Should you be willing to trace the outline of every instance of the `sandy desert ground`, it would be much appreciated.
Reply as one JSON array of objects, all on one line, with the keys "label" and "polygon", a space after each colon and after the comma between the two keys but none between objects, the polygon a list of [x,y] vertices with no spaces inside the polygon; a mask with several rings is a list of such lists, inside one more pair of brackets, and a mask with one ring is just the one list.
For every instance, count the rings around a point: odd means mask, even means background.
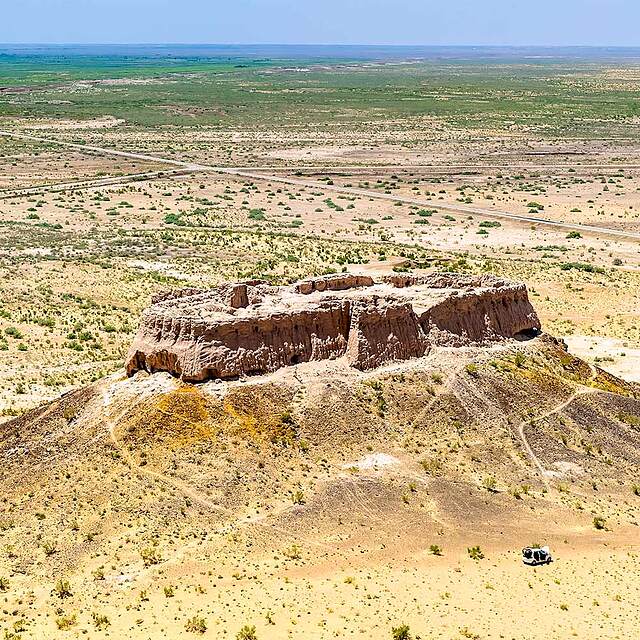
[{"label": "sandy desert ground", "polygon": [[[407,624],[412,638],[549,639],[634,638],[638,629],[638,466],[638,390],[609,376],[640,382],[640,120],[631,106],[640,92],[640,68],[633,64],[562,65],[514,65],[508,82],[500,65],[483,70],[494,84],[490,98],[477,71],[466,67],[321,65],[306,73],[273,66],[128,75],[107,70],[96,80],[5,78],[0,82],[0,430],[4,468],[0,517],[0,626],[7,640],[66,637],[211,638],[256,638],[388,638]],[[270,380],[186,388],[164,375],[125,381],[121,369],[141,312],[159,290],[255,278],[281,283],[323,273],[424,273],[435,269],[494,274],[525,282],[547,333],[559,337],[601,376],[593,380],[587,364],[570,378],[559,355],[530,353],[522,374],[510,351],[449,356],[361,377],[308,364],[298,367],[302,386],[287,372]],[[224,415],[234,425],[218,437],[208,402],[246,387],[262,404]],[[277,447],[261,432],[243,432],[248,419],[265,428],[290,409],[300,425],[295,447]],[[559,472],[546,490],[519,439],[517,426],[527,419],[535,451]],[[521,546],[550,543],[557,561],[549,567],[527,568],[519,560]],[[378,379],[390,409],[382,418],[376,411]],[[466,362],[480,362],[480,381],[463,373]],[[133,421],[137,410],[157,431]],[[434,396],[444,408],[428,415]]]}]

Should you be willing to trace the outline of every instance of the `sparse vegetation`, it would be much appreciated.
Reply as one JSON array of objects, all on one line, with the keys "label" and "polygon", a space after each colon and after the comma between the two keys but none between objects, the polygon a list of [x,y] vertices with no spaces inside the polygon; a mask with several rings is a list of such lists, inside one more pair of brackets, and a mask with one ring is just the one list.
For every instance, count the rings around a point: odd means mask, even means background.
[{"label": "sparse vegetation", "polygon": [[196,615],[186,621],[185,628],[187,632],[203,634],[207,631],[207,627],[206,620],[202,617]]},{"label": "sparse vegetation", "polygon": [[484,554],[479,546],[468,547],[467,551],[470,558],[477,561],[480,560],[484,559]]},{"label": "sparse vegetation", "polygon": [[258,638],[256,631],[256,627],[254,626],[245,625],[236,635],[236,640],[257,640]]},{"label": "sparse vegetation", "polygon": [[[637,70],[629,60],[554,56],[505,59],[502,53],[469,62],[478,52],[448,52],[445,59],[383,61],[280,59],[275,53],[208,57],[205,49],[198,55],[58,55],[47,61],[29,55],[3,54],[0,66],[0,129],[217,166],[283,165],[275,174],[308,179],[311,186],[230,175],[69,148],[0,136],[2,234],[0,238],[0,418],[3,422],[0,518],[1,630],[7,640],[54,636],[156,638],[193,634],[239,638],[391,636],[400,640],[429,636],[477,638],[507,611],[529,608],[543,586],[548,597],[543,625],[511,616],[510,636],[629,636],[637,625],[634,552],[628,548],[629,532],[638,521],[640,489],[631,444],[640,429],[637,388],[613,376],[636,370],[640,323],[636,241],[542,224],[536,218],[638,232],[638,177],[631,165],[637,146]],[[419,277],[434,270],[525,281],[545,332],[566,340],[570,354],[544,337],[470,348],[461,362],[441,347],[422,360],[347,379],[336,360],[327,376],[302,363],[293,379],[245,380],[201,386],[144,374],[127,383],[120,371],[143,309],[158,292],[256,279],[279,285],[319,274],[357,271]],[[523,569],[517,554],[538,519],[554,523],[554,549],[564,556],[550,571]],[[548,492],[518,430],[548,470],[562,475]],[[64,189],[47,185],[96,179],[102,185]],[[480,213],[484,209],[530,217],[526,223]],[[563,155],[576,145],[586,161]],[[460,548],[460,534],[469,521],[468,541]],[[446,167],[421,167],[446,156]],[[421,562],[433,568],[427,587]],[[41,185],[27,196],[9,192]],[[112,373],[112,382],[86,387]],[[599,366],[591,370],[573,352]]]},{"label": "sparse vegetation", "polygon": [[54,589],[54,593],[61,599],[67,598],[72,596],[71,587],[69,581],[61,578],[56,582]]},{"label": "sparse vegetation", "polygon": [[392,640],[411,640],[410,628],[407,624],[403,624],[392,628]]}]

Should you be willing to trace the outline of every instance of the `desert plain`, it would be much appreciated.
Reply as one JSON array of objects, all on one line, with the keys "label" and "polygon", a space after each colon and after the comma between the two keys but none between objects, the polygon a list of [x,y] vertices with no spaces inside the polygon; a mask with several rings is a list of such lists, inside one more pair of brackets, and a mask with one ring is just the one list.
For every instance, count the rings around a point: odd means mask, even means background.
[{"label": "desert plain", "polygon": [[[640,61],[632,58],[510,55],[481,58],[458,54],[436,59],[145,58],[71,56],[36,63],[28,56],[10,56],[0,69],[0,478],[0,625],[5,638],[344,638],[634,638],[638,633],[640,383]],[[122,368],[142,312],[161,291],[257,279],[277,284],[344,272],[379,277],[437,271],[492,275],[525,283],[546,335],[531,341],[447,350],[370,371],[353,371],[340,362],[304,363],[264,376],[191,386],[163,372],[127,378]],[[520,549],[533,544],[550,544],[556,562],[536,569],[521,564]]]}]

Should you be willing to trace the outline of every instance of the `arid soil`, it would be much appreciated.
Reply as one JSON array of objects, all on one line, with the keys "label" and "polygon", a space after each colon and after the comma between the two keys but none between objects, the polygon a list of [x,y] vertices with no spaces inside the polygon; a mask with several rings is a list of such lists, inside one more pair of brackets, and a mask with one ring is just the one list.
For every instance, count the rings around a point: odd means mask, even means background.
[{"label": "arid soil", "polygon": [[[566,87],[589,89],[561,106],[614,105],[613,113],[586,114],[563,132],[554,126],[558,117],[512,121],[483,112],[446,116],[410,112],[392,117],[366,98],[358,110],[339,100],[307,109],[295,100],[328,90],[306,74],[281,104],[249,122],[237,115],[257,93],[267,101],[269,89],[240,84],[239,108],[167,98],[143,125],[127,91],[170,90],[177,78],[116,78],[62,83],[43,97],[29,86],[1,93],[0,130],[41,140],[0,135],[0,560],[0,632],[6,640],[65,638],[218,638],[261,639],[366,637],[385,639],[406,624],[413,639],[499,639],[634,638],[640,625],[637,581],[639,496],[640,362],[640,172],[637,119],[620,114],[639,89],[637,68],[562,74]],[[163,292],[184,288],[206,290],[232,281],[265,280],[273,286],[344,272],[366,277],[423,276],[439,271],[525,282],[545,335],[529,340],[433,348],[424,356],[359,372],[344,359],[296,363],[265,375],[191,385],[164,373],[126,375],[124,364],[144,311]],[[555,563],[534,569],[521,564],[520,549],[533,544],[550,544]],[[121,103],[80,118],[63,111],[116,90]],[[454,89],[434,92],[439,105],[460,104]],[[50,104],[61,113],[37,114],[37,104]],[[503,106],[526,93],[498,95]],[[621,91],[617,98],[598,100],[600,91]],[[476,109],[491,95],[476,94]]]},{"label": "arid soil", "polygon": [[[53,637],[63,628],[68,637],[111,635],[141,638],[185,635],[194,619],[202,620],[211,637],[234,637],[244,625],[256,626],[258,637],[332,637],[354,632],[390,638],[392,628],[406,623],[420,637],[555,638],[578,636],[625,637],[637,626],[636,543],[638,512],[635,478],[640,390],[569,355],[554,339],[543,338],[479,349],[439,348],[423,358],[361,374],[342,361],[306,363],[246,381],[189,386],[165,374],[137,374],[132,380],[117,374],[2,426],[2,454],[5,466],[1,517],[5,547],[0,574],[6,577],[5,628],[21,627],[21,637]],[[557,562],[535,570],[521,564],[519,548],[536,543],[550,544]],[[534,604],[549,613],[534,628],[526,617],[504,615]]]}]

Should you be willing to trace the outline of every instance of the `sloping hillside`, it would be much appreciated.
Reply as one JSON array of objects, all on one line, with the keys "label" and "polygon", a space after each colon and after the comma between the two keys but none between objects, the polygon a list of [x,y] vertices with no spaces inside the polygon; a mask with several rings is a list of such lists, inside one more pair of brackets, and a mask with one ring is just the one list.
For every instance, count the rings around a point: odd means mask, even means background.
[{"label": "sloping hillside", "polygon": [[[0,625],[22,638],[54,637],[66,626],[65,636],[149,637],[152,632],[177,637],[204,619],[207,637],[233,637],[244,623],[257,626],[258,637],[326,638],[365,631],[374,637],[389,637],[391,626],[405,620],[422,638],[434,623],[456,638],[455,620],[470,616],[469,634],[497,633],[490,613],[513,597],[515,606],[525,606],[528,598],[556,597],[526,586],[538,573],[522,568],[517,554],[523,545],[547,542],[563,558],[546,571],[560,581],[565,600],[600,562],[612,571],[600,586],[619,591],[618,611],[631,610],[610,628],[622,632],[632,623],[637,595],[631,584],[609,585],[638,560],[622,551],[636,540],[640,505],[637,471],[640,457],[640,389],[572,357],[555,339],[544,336],[526,342],[504,343],[485,349],[435,348],[428,356],[362,373],[342,361],[313,362],[234,382],[187,385],[165,374],[115,375],[1,426],[2,477],[0,575],[6,582]],[[559,617],[555,612],[527,637],[561,637],[569,629],[593,630],[599,617],[571,610]],[[472,585],[485,583],[497,594],[491,604],[474,596]],[[453,578],[459,579],[460,603],[447,604]],[[471,560],[468,549],[477,546],[485,559]]]}]

